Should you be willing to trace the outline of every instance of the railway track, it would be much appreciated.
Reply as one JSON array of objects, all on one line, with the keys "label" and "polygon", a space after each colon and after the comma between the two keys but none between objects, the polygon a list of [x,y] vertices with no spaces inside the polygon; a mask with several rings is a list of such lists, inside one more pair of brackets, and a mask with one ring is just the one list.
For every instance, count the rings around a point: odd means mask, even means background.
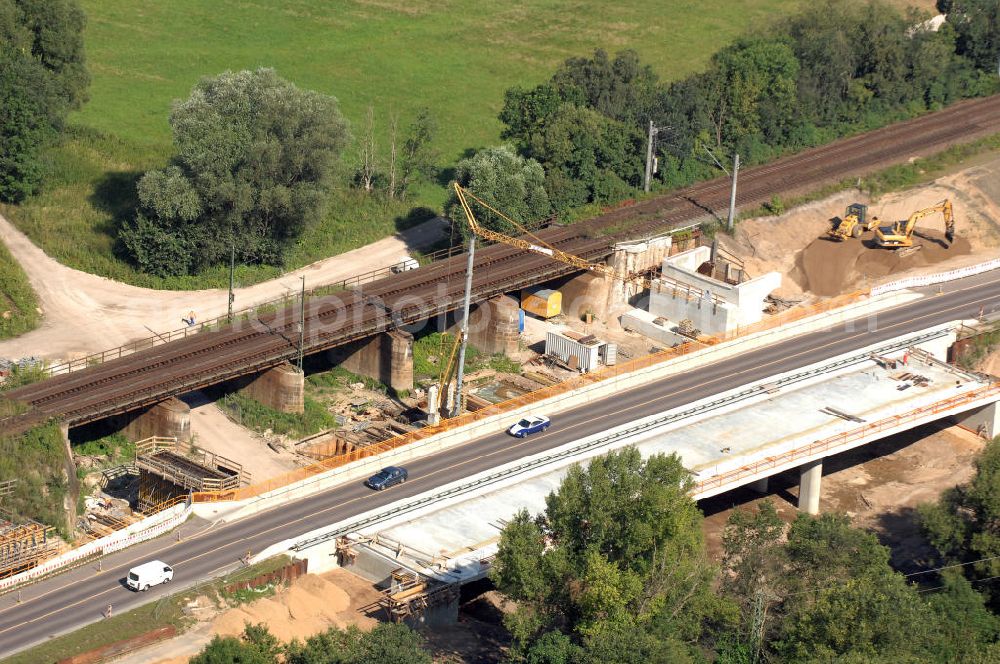
[{"label": "railway track", "polygon": [[[139,408],[189,391],[268,368],[298,355],[298,307],[213,332],[207,332],[12,391],[10,397],[31,405],[28,413],[0,422],[5,431],[17,431],[52,417],[77,425]],[[778,195],[789,196],[823,186],[1000,131],[1000,100],[1000,96],[962,102],[942,111],[811,149],[741,173],[738,206],[755,207]],[[306,310],[305,353],[315,353],[361,339],[379,331],[426,320],[458,308],[464,291],[465,255],[457,255],[422,268],[373,282],[353,290],[310,300]],[[537,234],[556,248],[594,260],[606,257],[615,241],[656,234],[677,226],[724,213],[729,201],[729,179],[719,178],[608,213],[574,226],[546,228]],[[503,245],[490,245],[477,252],[474,289],[475,301],[574,272],[573,267]]]}]

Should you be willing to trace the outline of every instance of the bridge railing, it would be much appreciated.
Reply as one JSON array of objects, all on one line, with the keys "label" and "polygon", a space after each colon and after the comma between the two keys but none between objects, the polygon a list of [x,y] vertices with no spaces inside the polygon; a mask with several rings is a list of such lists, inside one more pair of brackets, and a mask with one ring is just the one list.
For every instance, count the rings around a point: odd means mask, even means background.
[{"label": "bridge railing", "polygon": [[[287,294],[281,297],[269,300],[233,312],[231,320],[228,314],[220,316],[180,328],[141,339],[113,348],[101,351],[67,361],[45,366],[45,372],[51,376],[66,374],[117,359],[164,344],[204,332],[218,330],[232,321],[249,320],[264,313],[271,313],[299,302],[299,294]],[[394,265],[365,272],[331,283],[319,285],[306,291],[306,298],[328,295],[367,283],[373,282],[393,274],[394,269],[402,267],[403,262]],[[420,262],[427,264],[446,259],[465,251],[462,246],[454,246],[421,256]]]},{"label": "bridge railing", "polygon": [[765,458],[750,464],[716,475],[696,484],[693,492],[696,496],[709,490],[740,486],[765,473],[772,473],[799,462],[833,453],[854,442],[859,442],[871,435],[895,429],[904,424],[913,422],[926,416],[959,411],[962,406],[994,396],[1000,396],[1000,382],[993,382],[988,385],[914,409],[904,414],[887,417],[792,450],[786,453]]}]

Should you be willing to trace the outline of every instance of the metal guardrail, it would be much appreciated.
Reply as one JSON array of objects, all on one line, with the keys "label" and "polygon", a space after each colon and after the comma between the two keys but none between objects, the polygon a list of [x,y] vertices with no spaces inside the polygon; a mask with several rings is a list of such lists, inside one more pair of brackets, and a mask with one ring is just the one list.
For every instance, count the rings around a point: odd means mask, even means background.
[{"label": "metal guardrail", "polygon": [[[450,430],[550,398],[569,393],[586,386],[674,360],[705,347],[703,342],[691,342],[653,354],[617,364],[552,385],[443,421],[439,424],[396,436],[385,441],[323,460],[266,480],[258,484],[219,494],[203,492],[194,494],[194,502],[214,502],[250,499],[358,460],[393,450]],[[811,306],[791,309],[768,320],[708,339],[709,346],[774,328],[860,301],[865,293],[859,291]]]},{"label": "metal guardrail", "polygon": [[926,416],[946,412],[952,412],[964,405],[995,395],[1000,396],[1000,382],[995,382],[976,390],[942,400],[926,406],[915,409],[904,415],[891,416],[849,431],[841,433],[793,450],[781,455],[766,458],[754,463],[714,476],[696,484],[695,495],[711,489],[718,489],[730,486],[740,486],[761,473],[779,470],[797,461],[805,460],[841,447],[850,443],[860,441],[871,435],[895,428]]},{"label": "metal guardrail", "polygon": [[[526,462],[508,468],[377,513],[318,536],[301,540],[295,543],[292,548],[299,551],[357,531],[365,527],[460,494],[466,493],[497,482],[503,479],[582,455],[590,451],[611,445],[615,442],[662,426],[721,408],[773,390],[775,386],[782,387],[803,381],[815,376],[870,361],[870,353],[865,352],[835,361],[816,368],[791,374],[776,381],[760,384],[735,394],[638,424],[581,444]],[[885,354],[906,349],[914,345],[946,336],[945,330],[935,330],[882,346],[875,352]],[[990,386],[1000,392],[1000,382]]]}]

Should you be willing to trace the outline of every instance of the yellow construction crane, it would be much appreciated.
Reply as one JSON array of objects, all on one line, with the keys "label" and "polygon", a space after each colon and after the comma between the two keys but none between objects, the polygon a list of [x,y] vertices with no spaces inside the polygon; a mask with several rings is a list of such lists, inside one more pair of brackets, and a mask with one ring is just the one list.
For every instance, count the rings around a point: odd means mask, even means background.
[{"label": "yellow construction crane", "polygon": [[878,226],[879,220],[877,216],[868,217],[868,209],[866,205],[859,203],[853,203],[847,207],[844,217],[839,222],[836,227],[828,231],[828,236],[836,240],[842,241],[852,238],[859,238],[864,232],[872,230]]},{"label": "yellow construction crane", "polygon": [[[614,269],[602,263],[594,263],[555,248],[533,234],[521,224],[465,189],[456,182],[454,186],[457,198],[466,217],[471,232],[478,237],[542,255],[573,266],[580,269],[636,284],[643,288],[649,288],[653,285],[650,280],[640,275],[625,277],[616,273]],[[479,224],[470,204],[470,199],[502,218],[529,238],[511,237],[484,227]],[[459,373],[457,364],[462,355],[459,351],[464,337],[464,333],[457,335],[447,361],[442,367],[438,383],[440,399],[446,400],[448,383]],[[461,399],[461,395],[456,395],[456,402]]]},{"label": "yellow construction crane", "polygon": [[[613,268],[603,263],[595,263],[553,247],[532,233],[522,225],[464,188],[456,182],[453,186],[472,233],[478,237],[542,255],[573,266],[579,269],[622,281],[638,285],[641,289],[650,289],[654,286],[651,280],[641,275],[621,275]],[[509,236],[481,226],[477,220],[470,204],[470,199],[502,218],[530,239]],[[439,377],[439,389],[441,400],[445,398],[447,384],[457,372],[456,361],[463,356],[459,351],[464,334],[457,336],[449,356],[448,362],[443,367]],[[460,400],[460,395],[456,395],[456,400]],[[713,296],[713,302],[718,300]]]},{"label": "yellow construction crane", "polygon": [[[651,288],[653,282],[641,275],[621,276],[615,269],[603,263],[594,263],[555,248],[540,239],[523,226],[462,187],[456,182],[454,186],[459,202],[465,214],[471,231],[477,236],[495,242],[501,243],[548,257],[584,270],[627,282],[636,284],[645,289]],[[470,198],[511,224],[524,234],[530,237],[532,241],[517,237],[511,237],[484,227],[478,223],[469,203]]]},{"label": "yellow construction crane", "polygon": [[906,220],[894,222],[892,225],[876,227],[875,232],[875,239],[879,246],[889,248],[905,248],[913,246],[913,231],[918,220],[941,211],[945,222],[945,236],[949,244],[953,242],[955,235],[955,224],[952,204],[948,198],[935,205],[918,211],[910,215]]}]

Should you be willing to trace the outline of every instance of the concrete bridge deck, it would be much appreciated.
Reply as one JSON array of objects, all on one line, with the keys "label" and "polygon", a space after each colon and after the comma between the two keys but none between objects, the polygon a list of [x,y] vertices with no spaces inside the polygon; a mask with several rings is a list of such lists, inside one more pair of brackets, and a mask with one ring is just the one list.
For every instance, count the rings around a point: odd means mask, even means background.
[{"label": "concrete bridge deck", "polygon": [[[817,511],[822,458],[938,419],[994,403],[1000,398],[1000,385],[992,377],[966,372],[911,347],[930,349],[940,356],[955,337],[948,329],[938,328],[767,379],[694,404],[655,415],[627,426],[628,435],[601,434],[572,443],[524,461],[536,465],[464,497],[352,534],[363,550],[375,557],[451,582],[465,582],[482,576],[488,567],[481,562],[495,553],[502,525],[522,508],[537,514],[545,508],[545,497],[557,488],[571,465],[627,445],[635,445],[644,456],[676,453],[692,474],[694,499],[706,498],[763,479],[789,468],[803,467],[802,510]],[[870,352],[898,360],[894,369],[870,358]],[[906,366],[901,361],[904,353],[910,357]]]}]

